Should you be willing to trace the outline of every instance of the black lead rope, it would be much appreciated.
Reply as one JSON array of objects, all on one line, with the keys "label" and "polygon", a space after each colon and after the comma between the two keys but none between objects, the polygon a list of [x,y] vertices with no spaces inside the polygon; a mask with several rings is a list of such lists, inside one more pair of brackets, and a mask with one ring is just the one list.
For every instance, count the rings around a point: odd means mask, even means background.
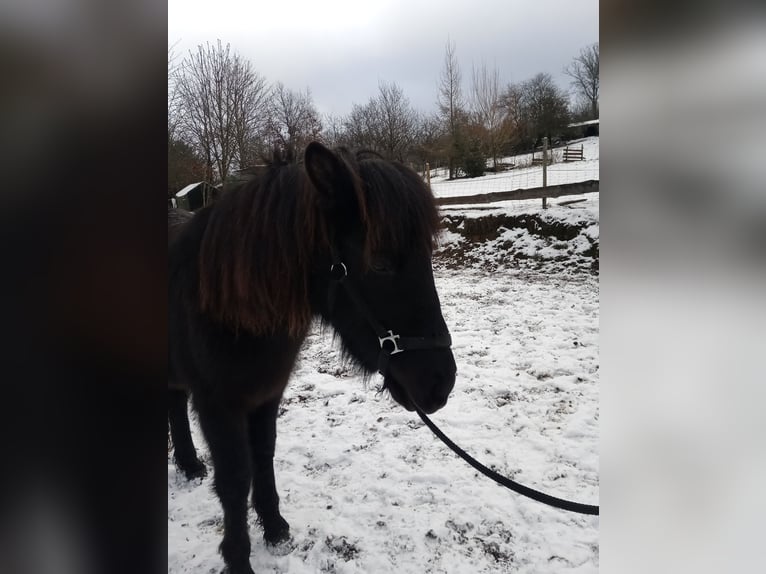
[{"label": "black lead rope", "polygon": [[599,506],[589,505],[570,501],[551,496],[520,484],[499,474],[480,463],[452,441],[434,424],[420,408],[415,407],[418,414],[423,421],[440,440],[471,466],[500,485],[539,502],[567,511],[589,515],[599,515]]}]

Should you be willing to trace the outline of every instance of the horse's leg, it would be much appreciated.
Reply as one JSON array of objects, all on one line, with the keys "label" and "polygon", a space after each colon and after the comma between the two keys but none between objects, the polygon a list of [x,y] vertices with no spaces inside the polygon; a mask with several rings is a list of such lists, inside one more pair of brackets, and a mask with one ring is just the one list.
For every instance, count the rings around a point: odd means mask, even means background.
[{"label": "horse's leg", "polygon": [[205,465],[199,460],[192,440],[189,423],[187,407],[187,392],[180,389],[168,389],[168,417],[174,450],[174,458],[177,465],[188,479],[205,476],[206,472]]},{"label": "horse's leg", "polygon": [[250,414],[248,418],[249,426],[249,434],[253,466],[253,504],[264,530],[264,538],[267,543],[275,544],[287,540],[289,536],[289,525],[279,512],[279,497],[276,489],[273,462],[275,448],[277,415],[280,398],[261,406]]},{"label": "horse's leg", "polygon": [[254,574],[249,562],[251,548],[247,524],[248,505],[247,501],[251,480],[251,471],[247,427],[247,419],[244,413],[231,412],[216,405],[208,405],[203,401],[195,400],[201,426],[210,450],[214,471],[214,488],[223,508],[224,520],[224,533],[223,540],[219,548],[227,567],[226,574]]}]

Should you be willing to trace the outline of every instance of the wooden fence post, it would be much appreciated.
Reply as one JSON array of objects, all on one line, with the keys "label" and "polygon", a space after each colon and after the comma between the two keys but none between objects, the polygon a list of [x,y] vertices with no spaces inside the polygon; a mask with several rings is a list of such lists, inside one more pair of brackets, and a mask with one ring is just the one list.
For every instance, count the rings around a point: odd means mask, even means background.
[{"label": "wooden fence post", "polygon": [[[545,188],[547,187],[547,164],[548,142],[548,137],[543,137],[543,146],[542,177],[542,187]],[[543,195],[542,201],[542,205],[543,209],[547,209],[547,198]]]}]

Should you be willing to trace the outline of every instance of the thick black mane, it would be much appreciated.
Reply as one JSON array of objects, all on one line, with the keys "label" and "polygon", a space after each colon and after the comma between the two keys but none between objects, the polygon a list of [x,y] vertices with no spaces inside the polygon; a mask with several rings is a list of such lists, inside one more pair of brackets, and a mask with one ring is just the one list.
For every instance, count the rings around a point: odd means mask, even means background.
[{"label": "thick black mane", "polygon": [[[307,329],[312,317],[308,293],[311,268],[317,257],[329,252],[330,226],[322,201],[302,165],[292,164],[276,154],[266,166],[254,170],[247,181],[225,193],[213,207],[202,241],[200,255],[200,308],[219,322],[257,334],[272,333],[286,325],[290,335],[299,336]],[[436,206],[432,194],[416,173],[399,163],[387,161],[364,152],[356,156],[342,148],[335,151],[349,167],[355,178],[356,210],[347,216],[360,222],[365,230],[364,249],[367,261],[377,253],[394,254],[409,250],[432,250],[439,223]]]},{"label": "thick black mane", "polygon": [[327,237],[307,178],[299,166],[276,163],[258,171],[247,181],[224,194],[213,207],[202,241],[200,253],[200,304],[202,309],[220,322],[258,334],[271,333],[286,324],[290,333],[298,335],[305,330],[311,316],[307,301],[309,266],[313,251],[327,245]]}]

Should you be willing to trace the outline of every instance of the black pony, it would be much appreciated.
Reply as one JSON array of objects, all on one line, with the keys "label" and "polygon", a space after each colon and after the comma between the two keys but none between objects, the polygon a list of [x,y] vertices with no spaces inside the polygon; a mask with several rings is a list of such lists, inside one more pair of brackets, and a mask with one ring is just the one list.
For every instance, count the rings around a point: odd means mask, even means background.
[{"label": "black pony", "polygon": [[179,466],[190,476],[204,471],[189,437],[185,389],[189,389],[213,461],[215,490],[224,510],[224,534],[220,549],[230,574],[253,573],[249,563],[250,543],[247,527],[248,495],[252,484],[252,502],[269,544],[289,539],[289,526],[280,513],[273,468],[278,405],[311,322],[317,316],[339,335],[345,355],[368,375],[379,370],[392,397],[409,411],[417,407],[430,414],[443,406],[454,385],[456,368],[433,279],[431,257],[438,221],[434,197],[416,173],[402,165],[375,157],[355,157],[343,149],[332,151],[315,142],[306,147],[303,166],[273,162],[240,187],[226,192],[217,203],[188,218],[176,212],[169,212],[169,349],[171,402],[169,412]]}]

